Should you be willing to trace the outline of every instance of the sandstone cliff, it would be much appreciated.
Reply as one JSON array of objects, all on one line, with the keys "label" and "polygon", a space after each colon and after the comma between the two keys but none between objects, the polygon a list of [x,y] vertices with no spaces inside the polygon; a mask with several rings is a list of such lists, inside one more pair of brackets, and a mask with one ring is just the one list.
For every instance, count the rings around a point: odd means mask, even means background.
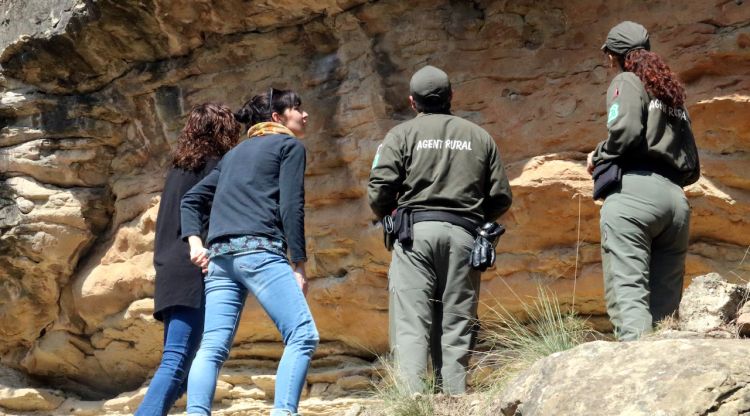
[{"label": "sandstone cliff", "polygon": [[[2,3],[0,118],[0,361],[36,377],[92,397],[110,395],[139,386],[156,366],[160,355],[161,327],[151,317],[154,272],[151,266],[154,223],[169,152],[190,108],[205,101],[221,101],[235,108],[251,95],[272,86],[298,89],[311,116],[308,150],[306,231],[312,281],[309,299],[322,336],[322,353],[357,363],[387,348],[387,252],[382,248],[380,230],[372,224],[364,193],[370,162],[386,130],[411,115],[406,99],[410,74],[426,62],[442,67],[451,75],[455,91],[454,112],[486,127],[498,143],[514,188],[514,206],[503,219],[508,231],[498,247],[498,266],[483,276],[483,300],[515,309],[543,283],[583,314],[603,315],[597,204],[590,199],[591,182],[584,168],[585,155],[604,135],[604,94],[610,78],[599,47],[609,28],[622,19],[635,19],[651,29],[653,49],[664,56],[687,85],[689,110],[703,161],[702,180],[687,189],[693,211],[688,277],[716,270],[733,279],[750,278],[750,259],[743,262],[750,237],[750,6],[740,1],[635,2],[621,1],[471,1],[321,0],[317,1],[49,0],[30,2],[10,0]],[[236,340],[235,360],[276,359],[278,335],[257,304],[249,301]]]}]

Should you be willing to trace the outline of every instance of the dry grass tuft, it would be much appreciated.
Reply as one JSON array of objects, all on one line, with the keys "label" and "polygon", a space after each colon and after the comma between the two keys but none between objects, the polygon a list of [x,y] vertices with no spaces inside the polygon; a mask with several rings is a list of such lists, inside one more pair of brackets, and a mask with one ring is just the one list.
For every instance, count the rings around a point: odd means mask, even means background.
[{"label": "dry grass tuft", "polygon": [[[380,378],[380,382],[374,385],[375,395],[377,399],[381,400],[381,405],[375,406],[366,410],[363,416],[389,415],[396,416],[433,416],[435,413],[435,395],[431,394],[414,393],[400,376],[396,364],[391,361],[381,358],[382,368],[377,372]],[[426,380],[422,391],[431,392],[434,390],[434,382],[430,380]]]},{"label": "dry grass tuft", "polygon": [[[491,403],[507,384],[538,360],[557,352],[565,351],[585,342],[602,337],[590,327],[586,321],[573,313],[562,311],[558,299],[540,287],[536,301],[525,305],[524,310],[529,319],[521,321],[502,307],[491,308],[482,321],[484,343],[488,350],[474,353],[479,357],[477,367],[473,371],[481,376],[475,378],[475,394],[448,396],[440,394],[414,394],[400,378],[393,362],[384,361],[380,372],[381,382],[374,386],[375,396],[382,404],[368,407],[361,416],[432,416],[481,415],[488,414]],[[427,380],[422,391],[434,392],[434,382]]]},{"label": "dry grass tuft", "polygon": [[675,314],[670,315],[661,320],[656,323],[654,330],[656,334],[668,331],[673,331],[680,330],[680,326],[678,317],[675,312]]},{"label": "dry grass tuft", "polygon": [[503,388],[513,379],[537,361],[552,354],[570,349],[600,336],[597,332],[590,328],[585,319],[579,317],[573,312],[563,312],[557,298],[543,288],[539,288],[537,298],[535,302],[524,305],[524,311],[528,317],[528,321],[521,321],[502,307],[491,308],[484,323],[484,336],[489,346],[489,351],[483,352],[477,366],[486,367],[479,370],[485,375],[478,382],[481,388],[496,392]]}]

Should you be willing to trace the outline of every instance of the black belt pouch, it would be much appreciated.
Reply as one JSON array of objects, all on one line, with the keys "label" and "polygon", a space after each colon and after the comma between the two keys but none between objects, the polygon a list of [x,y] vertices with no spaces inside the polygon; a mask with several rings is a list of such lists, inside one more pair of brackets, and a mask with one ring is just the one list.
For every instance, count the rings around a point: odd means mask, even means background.
[{"label": "black belt pouch", "polygon": [[622,169],[615,163],[610,161],[602,163],[596,166],[593,172],[594,187],[593,194],[593,199],[603,199],[611,192],[612,192],[621,181],[622,177]]},{"label": "black belt pouch", "polygon": [[411,210],[404,208],[398,208],[394,216],[394,228],[397,233],[397,239],[404,248],[411,248],[413,241],[413,220]]}]

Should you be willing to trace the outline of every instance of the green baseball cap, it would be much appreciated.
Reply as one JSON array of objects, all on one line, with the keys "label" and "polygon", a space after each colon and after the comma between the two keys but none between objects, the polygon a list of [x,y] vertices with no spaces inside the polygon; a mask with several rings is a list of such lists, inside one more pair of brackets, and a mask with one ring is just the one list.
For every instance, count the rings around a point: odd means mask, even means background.
[{"label": "green baseball cap", "polygon": [[618,55],[626,55],[630,50],[641,49],[650,50],[649,34],[643,25],[630,21],[624,21],[613,27],[608,33],[606,41],[602,46],[602,50],[606,49]]},{"label": "green baseball cap", "polygon": [[417,101],[430,101],[440,99],[445,99],[451,96],[451,84],[447,74],[440,69],[433,66],[428,65],[415,72],[410,81],[410,93]]}]

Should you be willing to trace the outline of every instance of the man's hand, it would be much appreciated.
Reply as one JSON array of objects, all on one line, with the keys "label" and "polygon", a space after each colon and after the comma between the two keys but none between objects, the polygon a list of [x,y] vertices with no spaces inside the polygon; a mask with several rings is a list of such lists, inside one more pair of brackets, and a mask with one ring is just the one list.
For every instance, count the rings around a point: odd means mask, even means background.
[{"label": "man's hand", "polygon": [[589,153],[587,157],[587,170],[590,175],[593,175],[593,172],[595,167],[593,163],[593,159],[594,151],[593,151]]},{"label": "man's hand", "polygon": [[305,262],[298,262],[292,264],[294,275],[297,282],[299,284],[300,288],[305,296],[307,295],[308,285],[305,268]]},{"label": "man's hand", "polygon": [[203,273],[206,273],[207,271],[209,261],[208,254],[208,250],[204,248],[201,238],[197,236],[189,236],[188,240],[190,247],[190,259],[196,266],[200,267]]}]

